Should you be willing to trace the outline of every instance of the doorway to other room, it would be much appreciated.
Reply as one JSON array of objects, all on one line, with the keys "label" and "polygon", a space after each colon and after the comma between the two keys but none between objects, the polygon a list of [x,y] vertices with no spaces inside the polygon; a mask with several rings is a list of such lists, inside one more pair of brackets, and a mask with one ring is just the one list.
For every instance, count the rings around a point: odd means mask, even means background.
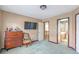
[{"label": "doorway to other room", "polygon": [[69,45],[68,41],[69,43],[69,18],[62,18],[64,19],[59,19],[57,23],[58,27],[57,31],[58,29],[58,35],[57,33],[58,39],[58,43],[68,46],[66,45]]},{"label": "doorway to other room", "polygon": [[49,22],[47,21],[45,22],[44,23],[44,38],[45,40],[49,40]]}]

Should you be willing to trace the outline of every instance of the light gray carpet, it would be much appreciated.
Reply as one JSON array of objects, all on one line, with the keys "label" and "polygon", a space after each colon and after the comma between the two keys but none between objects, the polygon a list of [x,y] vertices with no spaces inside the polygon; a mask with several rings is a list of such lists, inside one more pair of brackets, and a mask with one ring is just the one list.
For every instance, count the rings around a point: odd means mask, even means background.
[{"label": "light gray carpet", "polygon": [[68,47],[61,44],[56,44],[46,41],[39,41],[41,42],[37,42],[28,47],[24,46],[11,49],[7,51],[5,50],[2,51],[2,54],[76,54],[76,53],[73,49],[69,48]]}]

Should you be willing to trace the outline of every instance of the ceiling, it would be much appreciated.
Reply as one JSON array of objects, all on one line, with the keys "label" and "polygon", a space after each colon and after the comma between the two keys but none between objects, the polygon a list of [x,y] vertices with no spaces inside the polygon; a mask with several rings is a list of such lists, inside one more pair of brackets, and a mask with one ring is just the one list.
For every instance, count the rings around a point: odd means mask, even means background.
[{"label": "ceiling", "polygon": [[47,8],[45,10],[41,10],[40,7],[40,5],[4,5],[0,6],[2,10],[14,13],[22,15],[31,17],[39,19],[43,19],[47,18],[61,14],[72,11],[77,8],[79,7],[78,5],[47,5]]}]

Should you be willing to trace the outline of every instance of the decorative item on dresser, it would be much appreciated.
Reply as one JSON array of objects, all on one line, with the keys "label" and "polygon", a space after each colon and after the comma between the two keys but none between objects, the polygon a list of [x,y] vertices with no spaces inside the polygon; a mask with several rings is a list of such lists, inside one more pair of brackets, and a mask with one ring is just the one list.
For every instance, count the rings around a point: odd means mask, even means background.
[{"label": "decorative item on dresser", "polygon": [[14,32],[13,31],[9,32],[10,31],[5,31],[5,47],[7,50],[13,48],[17,47],[22,45],[23,41],[24,35],[22,31],[18,31]]}]

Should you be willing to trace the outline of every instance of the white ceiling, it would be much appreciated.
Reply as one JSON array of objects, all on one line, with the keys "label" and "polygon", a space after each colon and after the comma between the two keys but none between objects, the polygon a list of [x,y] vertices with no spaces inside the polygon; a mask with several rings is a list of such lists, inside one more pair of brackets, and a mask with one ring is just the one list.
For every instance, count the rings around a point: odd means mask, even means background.
[{"label": "white ceiling", "polygon": [[64,13],[72,11],[78,7],[78,5],[47,5],[47,9],[43,10],[40,9],[40,5],[3,5],[1,9],[6,11],[11,12],[22,15],[31,17],[39,19],[43,19],[47,18],[58,15]]}]

